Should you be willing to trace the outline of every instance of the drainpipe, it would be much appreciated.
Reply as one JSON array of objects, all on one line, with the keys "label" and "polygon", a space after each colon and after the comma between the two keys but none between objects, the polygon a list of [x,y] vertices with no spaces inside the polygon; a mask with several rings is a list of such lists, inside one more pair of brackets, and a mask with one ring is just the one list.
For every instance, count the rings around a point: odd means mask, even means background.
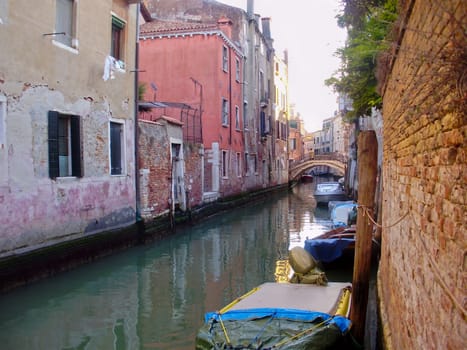
[{"label": "drainpipe", "polygon": [[135,63],[134,86],[134,114],[135,112],[134,121],[134,146],[135,154],[134,152],[135,161],[134,159],[135,169],[135,184],[136,218],[137,223],[141,222],[140,201],[140,190],[139,167],[139,158],[138,142],[139,138],[138,123],[139,108],[138,107],[139,100],[138,91],[139,73],[138,75],[139,67],[139,27],[140,5],[139,1],[136,5],[137,8],[136,13],[136,30],[135,53]]}]

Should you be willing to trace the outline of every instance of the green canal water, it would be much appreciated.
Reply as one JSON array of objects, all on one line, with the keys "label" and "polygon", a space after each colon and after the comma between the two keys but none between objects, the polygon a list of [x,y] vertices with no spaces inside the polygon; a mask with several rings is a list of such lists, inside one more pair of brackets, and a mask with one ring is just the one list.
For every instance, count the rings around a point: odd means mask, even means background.
[{"label": "green canal water", "polygon": [[[37,349],[87,350],[96,349],[194,349],[194,340],[206,312],[217,310],[261,283],[273,281],[276,261],[287,256],[288,250],[295,245],[302,245],[304,239],[318,235],[331,228],[327,208],[316,208],[312,193],[314,183],[298,185],[288,192],[271,195],[265,200],[216,215],[192,226],[179,227],[172,237],[143,246],[138,246],[98,261],[41,281],[0,296],[0,348],[4,350]],[[341,271],[329,280],[351,280],[351,274]]]}]

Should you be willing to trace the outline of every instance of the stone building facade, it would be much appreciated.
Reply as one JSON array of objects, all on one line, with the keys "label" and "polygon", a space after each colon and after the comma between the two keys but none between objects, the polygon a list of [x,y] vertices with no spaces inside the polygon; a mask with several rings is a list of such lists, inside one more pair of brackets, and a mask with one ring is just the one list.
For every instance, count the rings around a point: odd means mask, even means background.
[{"label": "stone building facade", "polygon": [[[201,133],[200,141],[204,146],[204,176],[195,180],[203,185],[206,196],[224,197],[242,192],[242,180],[244,175],[243,154],[243,125],[242,110],[243,54],[230,38],[232,21],[223,16],[216,24],[198,24],[183,22],[152,21],[141,26],[141,66],[145,73],[142,78],[147,85],[154,83],[157,85],[157,101],[172,103],[183,103],[194,107],[198,112],[197,117],[200,121]],[[149,100],[153,98],[152,91],[145,97]]]},{"label": "stone building facade", "polygon": [[[240,192],[247,192],[288,183],[288,179],[285,175],[287,165],[275,160],[287,158],[287,150],[283,147],[275,147],[286,142],[278,142],[275,118],[275,79],[274,52],[270,18],[262,18],[254,12],[254,0],[248,0],[246,10],[226,5],[220,2],[208,0],[147,0],[147,6],[154,20],[184,22],[194,25],[209,25],[216,24],[220,17],[225,17],[231,20],[231,31],[230,39],[239,49],[242,54],[242,99],[240,109],[242,128],[242,141],[241,164],[243,174],[240,180]],[[232,191],[226,191],[224,195],[238,193],[235,187]],[[205,179],[209,179],[210,170],[205,175]],[[206,147],[206,157],[211,156]],[[283,132],[282,139],[288,138]],[[213,161],[218,162],[214,156]]]},{"label": "stone building facade", "polygon": [[106,0],[94,2],[66,0],[54,1],[35,1],[33,11],[29,0],[3,1],[0,10],[0,39],[2,46],[0,59],[0,257],[9,257],[40,248],[133,224],[136,216],[134,139],[135,106],[134,101],[134,75],[129,72],[135,65],[135,44],[138,8],[134,1]]},{"label": "stone building facade", "polygon": [[383,96],[383,140],[382,246],[378,282],[378,290],[385,346],[389,349],[465,349],[467,329],[466,317],[467,221],[467,143],[466,94],[467,2],[460,0],[439,1],[431,0],[412,0],[401,2],[402,11],[397,44],[389,63],[390,70],[381,89]]}]

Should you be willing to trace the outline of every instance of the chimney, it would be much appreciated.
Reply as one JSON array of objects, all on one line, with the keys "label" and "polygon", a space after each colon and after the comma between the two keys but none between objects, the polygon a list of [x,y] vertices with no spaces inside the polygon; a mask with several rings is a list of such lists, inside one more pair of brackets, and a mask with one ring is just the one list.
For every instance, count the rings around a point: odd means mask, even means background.
[{"label": "chimney", "polygon": [[254,17],[254,0],[247,0],[247,16],[249,20],[253,19]]},{"label": "chimney", "polygon": [[218,26],[224,33],[230,40],[232,36],[232,26],[233,22],[228,18],[224,16],[223,15],[217,22]]},{"label": "chimney", "polygon": [[262,18],[262,30],[263,36],[267,39],[271,39],[271,34],[270,25],[271,19],[269,18]]}]

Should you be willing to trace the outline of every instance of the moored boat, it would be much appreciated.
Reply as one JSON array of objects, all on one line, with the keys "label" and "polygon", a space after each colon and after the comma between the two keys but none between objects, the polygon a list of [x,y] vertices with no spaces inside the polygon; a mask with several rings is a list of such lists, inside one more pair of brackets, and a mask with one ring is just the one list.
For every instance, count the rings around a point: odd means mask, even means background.
[{"label": "moored boat", "polygon": [[313,175],[310,173],[305,173],[301,175],[301,181],[306,183],[308,182],[312,182],[313,180]]},{"label": "moored boat", "polygon": [[324,182],[322,183],[318,183],[315,190],[313,194],[317,204],[327,204],[331,201],[344,201],[348,199],[348,197],[341,183],[335,182]]},{"label": "moored boat", "polygon": [[294,247],[290,252],[288,260],[279,260],[276,265],[275,282],[266,282],[233,301],[219,311],[206,313],[204,324],[199,331],[196,338],[196,350],[214,349],[316,349],[345,348],[349,341],[348,336],[351,323],[348,318],[350,307],[351,283],[329,282],[317,266],[317,262],[301,247]]},{"label": "moored boat", "polygon": [[217,312],[210,312],[205,315],[205,321],[196,338],[196,350],[215,349],[319,349],[338,348],[348,341],[347,335],[352,323],[348,318],[351,291],[350,284],[337,282],[322,286],[317,285],[268,282],[260,285]]}]

